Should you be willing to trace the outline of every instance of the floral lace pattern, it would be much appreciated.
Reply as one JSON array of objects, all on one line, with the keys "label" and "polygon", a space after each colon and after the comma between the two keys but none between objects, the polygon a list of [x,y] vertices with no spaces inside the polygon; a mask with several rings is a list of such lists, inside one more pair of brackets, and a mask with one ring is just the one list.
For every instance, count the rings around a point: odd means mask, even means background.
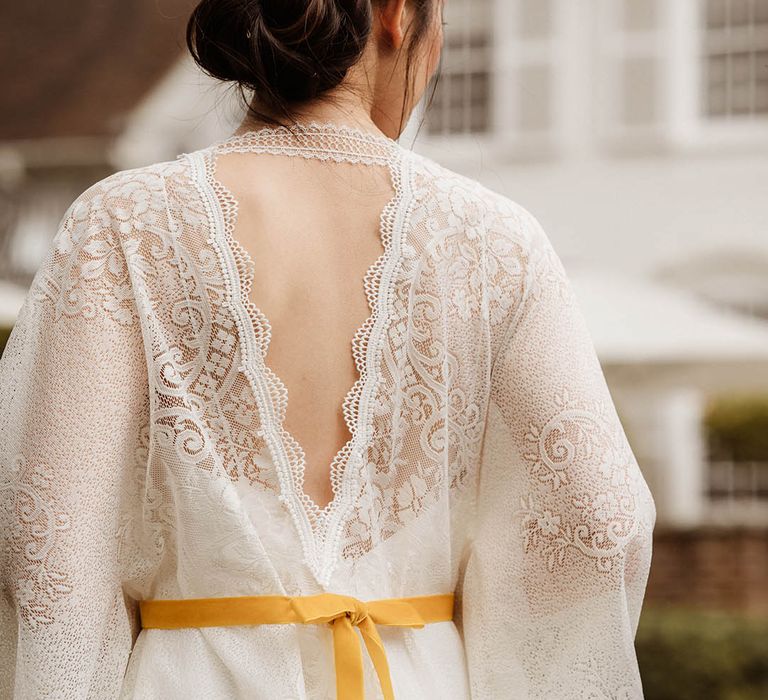
[{"label": "floral lace pattern", "polygon": [[[17,514],[10,531],[6,535],[9,551],[15,555],[14,561],[23,561],[26,565],[13,573],[16,579],[19,614],[23,623],[33,630],[39,625],[54,623],[53,608],[57,602],[72,592],[71,580],[68,571],[56,564],[56,557],[60,555],[61,534],[71,528],[71,515],[58,506],[51,496],[52,488],[48,472],[39,466],[31,468],[20,454],[11,464],[8,476],[0,486],[0,494],[10,500],[6,508]],[[11,491],[12,485],[17,483],[18,487]]]},{"label": "floral lace pattern", "polygon": [[[377,371],[368,368],[368,357],[378,362],[382,324],[389,294],[381,282],[394,278],[404,228],[396,218],[405,195],[401,164],[406,163],[388,139],[343,131],[342,145],[349,144],[347,148],[334,148],[338,136],[321,127],[299,132],[297,147],[275,137],[273,129],[247,133],[220,143],[201,159],[203,195],[210,202],[212,215],[220,221],[224,236],[218,241],[220,259],[234,281],[228,302],[237,319],[243,348],[259,348],[257,357],[247,352],[242,367],[257,395],[260,391],[266,405],[260,433],[271,438],[271,448],[282,468],[278,474],[282,484],[280,498],[290,510],[302,539],[305,555],[312,564],[319,581],[327,581],[332,570],[344,512],[354,506],[347,480],[358,480],[361,467],[352,460],[361,453],[361,445],[369,444],[373,431],[363,396],[370,395]],[[336,161],[388,166],[394,193],[380,214],[380,234],[383,252],[368,268],[364,277],[364,286],[370,313],[353,335],[352,352],[359,376],[344,398],[342,409],[351,437],[331,461],[331,480],[334,497],[323,509],[319,508],[303,490],[306,460],[302,447],[283,427],[289,394],[283,382],[265,363],[272,331],[268,318],[249,298],[253,277],[253,261],[233,235],[237,214],[237,201],[215,177],[216,154],[258,152],[299,155],[306,158],[331,158]],[[313,143],[316,136],[322,137],[321,145],[330,140],[329,151]]]},{"label": "floral lace pattern", "polygon": [[[492,697],[502,687],[518,687],[526,698],[642,698],[642,687],[635,659],[634,638],[650,563],[655,510],[653,499],[632,452],[614,406],[584,318],[564,268],[537,220],[529,219],[531,237],[526,257],[525,292],[511,319],[495,359],[490,389],[490,406],[477,507],[479,513],[472,550],[463,566],[462,586],[464,622],[473,697]],[[515,662],[490,671],[486,660],[500,644]],[[506,605],[515,619],[516,631],[509,634],[492,611]],[[489,572],[489,562],[498,562],[499,571]]]},{"label": "floral lace pattern", "polygon": [[[632,643],[650,562],[655,506],[625,437],[565,272],[540,223],[523,206],[380,135],[343,125],[312,122],[290,132],[270,127],[237,135],[172,161],[117,173],[87,189],[68,210],[35,279],[0,363],[0,697],[334,697],[327,631],[286,626],[182,630],[175,636],[140,630],[135,603],[141,599],[338,591],[368,599],[457,591],[456,623],[383,631],[397,697],[498,698],[642,697]],[[249,300],[254,263],[234,236],[238,201],[215,177],[216,156],[235,152],[261,157],[305,159],[389,170],[393,196],[379,217],[383,251],[363,279],[371,313],[354,335],[353,355],[359,376],[342,405],[352,438],[334,460],[334,501],[321,510],[302,492],[305,455],[283,425],[288,398],[284,385],[264,362],[272,332],[268,318]],[[372,668],[365,668],[370,697],[379,693]]]}]

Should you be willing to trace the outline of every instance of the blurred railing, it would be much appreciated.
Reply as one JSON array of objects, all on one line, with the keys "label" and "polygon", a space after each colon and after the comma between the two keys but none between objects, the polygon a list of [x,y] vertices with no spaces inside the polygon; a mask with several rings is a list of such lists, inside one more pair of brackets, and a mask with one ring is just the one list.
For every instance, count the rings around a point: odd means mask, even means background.
[{"label": "blurred railing", "polygon": [[713,460],[708,463],[708,482],[706,491],[708,507],[707,520],[713,522],[752,524],[768,524],[768,461],[752,460]]}]

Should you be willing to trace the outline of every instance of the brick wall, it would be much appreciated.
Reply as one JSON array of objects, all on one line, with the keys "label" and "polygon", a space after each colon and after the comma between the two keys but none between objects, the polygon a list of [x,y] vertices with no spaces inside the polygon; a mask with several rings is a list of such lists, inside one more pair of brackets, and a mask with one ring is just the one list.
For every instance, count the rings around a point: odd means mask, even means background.
[{"label": "brick wall", "polygon": [[762,528],[754,527],[727,528],[709,527],[685,530],[654,528],[653,556],[644,604],[653,605],[674,604],[710,609],[737,611],[768,616],[768,525]]}]

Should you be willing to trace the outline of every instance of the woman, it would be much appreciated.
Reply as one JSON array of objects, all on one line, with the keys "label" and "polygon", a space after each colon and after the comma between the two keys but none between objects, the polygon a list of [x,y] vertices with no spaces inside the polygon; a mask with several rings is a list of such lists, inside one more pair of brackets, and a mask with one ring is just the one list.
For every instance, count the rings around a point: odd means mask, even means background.
[{"label": "woman", "polygon": [[114,174],[91,187],[69,207],[29,293],[0,364],[0,470],[2,560],[0,689],[4,698],[375,698],[642,698],[633,642],[650,564],[655,505],[628,444],[564,268],[536,218],[516,202],[401,146],[396,139],[436,68],[442,43],[441,0],[203,0],[190,19],[188,37],[194,57],[209,74],[237,83],[251,102],[248,117],[231,137],[175,160]]}]

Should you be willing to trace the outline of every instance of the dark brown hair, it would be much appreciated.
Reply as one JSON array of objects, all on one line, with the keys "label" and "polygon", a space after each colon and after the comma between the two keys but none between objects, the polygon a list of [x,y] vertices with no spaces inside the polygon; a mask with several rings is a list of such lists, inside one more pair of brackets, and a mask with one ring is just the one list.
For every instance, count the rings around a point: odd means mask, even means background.
[{"label": "dark brown hair", "polygon": [[[274,114],[282,115],[291,121],[291,105],[319,97],[341,83],[348,71],[361,57],[372,30],[373,8],[379,0],[202,0],[192,12],[187,25],[186,38],[188,47],[196,63],[208,74],[221,80],[236,83],[250,115],[271,124],[283,124],[280,119],[255,109],[256,101]],[[406,63],[406,105],[411,83],[411,73],[414,50],[428,28],[435,0],[407,0],[416,12],[405,33],[410,35]],[[402,111],[400,121],[401,131],[405,115]]]}]

